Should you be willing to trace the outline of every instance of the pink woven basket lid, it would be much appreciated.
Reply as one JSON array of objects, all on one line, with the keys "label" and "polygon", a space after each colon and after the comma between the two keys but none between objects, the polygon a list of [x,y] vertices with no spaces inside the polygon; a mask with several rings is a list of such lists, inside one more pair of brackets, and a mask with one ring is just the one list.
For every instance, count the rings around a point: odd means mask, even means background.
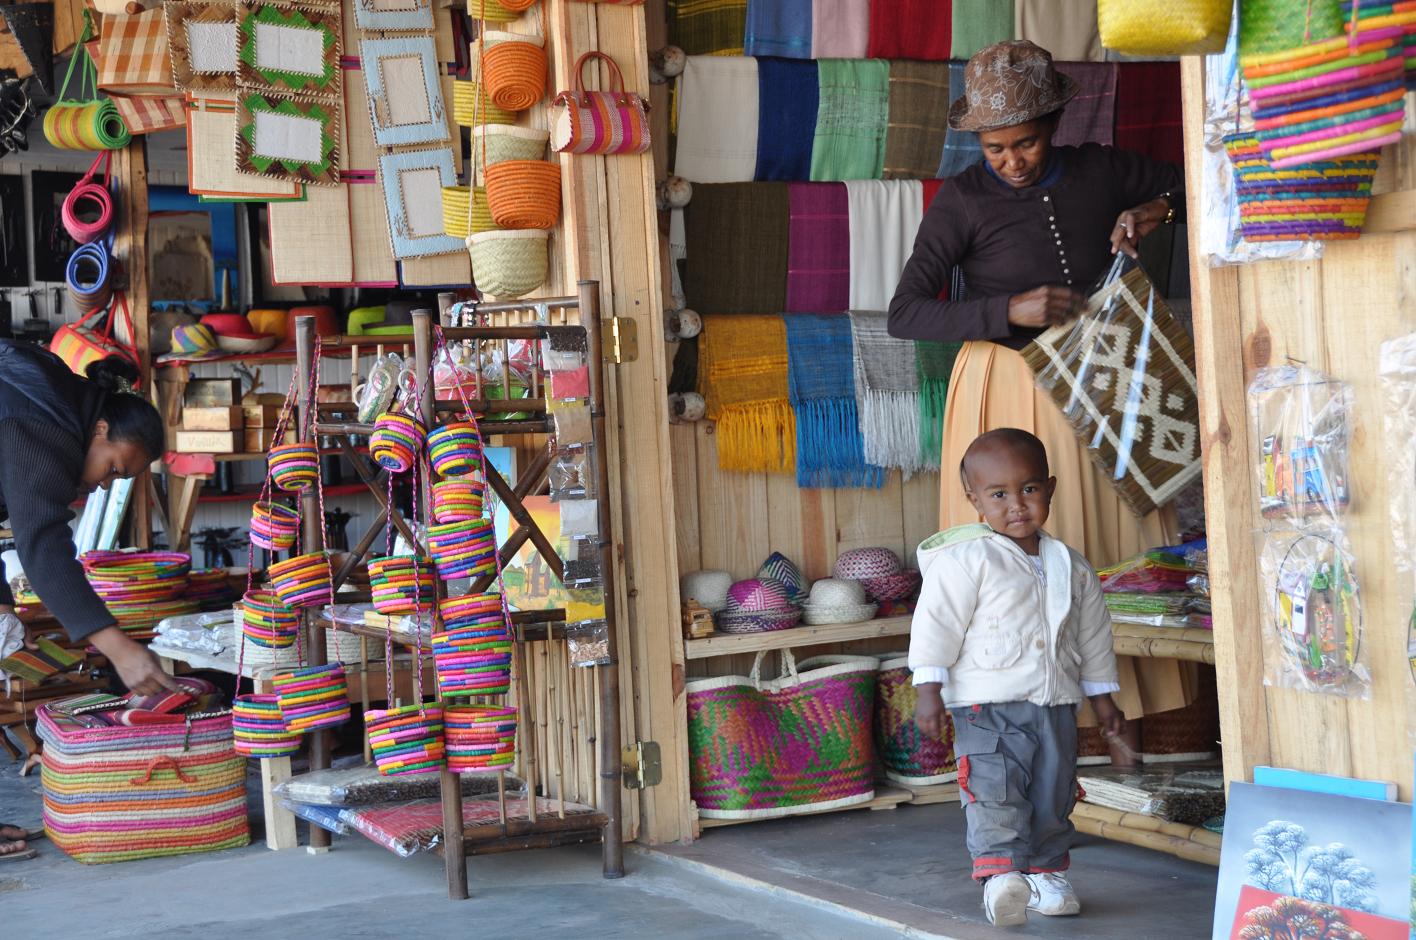
[{"label": "pink woven basket lid", "polygon": [[729,588],[727,602],[724,612],[730,615],[750,613],[774,612],[792,608],[789,592],[786,586],[779,581],[768,578],[754,578],[736,582]]},{"label": "pink woven basket lid", "polygon": [[834,578],[866,581],[895,574],[901,571],[901,562],[894,552],[886,548],[876,547],[850,550],[839,556],[833,569]]},{"label": "pink woven basket lid", "polygon": [[908,569],[884,577],[867,579],[863,583],[867,593],[878,602],[886,603],[907,598],[917,590],[921,583],[922,577],[920,571]]}]

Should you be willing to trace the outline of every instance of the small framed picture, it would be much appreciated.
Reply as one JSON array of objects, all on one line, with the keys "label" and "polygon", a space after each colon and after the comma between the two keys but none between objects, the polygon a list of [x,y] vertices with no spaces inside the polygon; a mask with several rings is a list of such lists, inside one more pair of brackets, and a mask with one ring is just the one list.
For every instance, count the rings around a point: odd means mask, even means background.
[{"label": "small framed picture", "polygon": [[273,95],[243,94],[238,98],[236,120],[236,168],[237,172],[317,185],[335,185],[339,184],[340,108],[338,101],[310,101]]},{"label": "small framed picture", "polygon": [[353,4],[356,23],[360,30],[372,31],[416,32],[431,31],[434,27],[431,0],[354,0]]},{"label": "small framed picture", "polygon": [[237,12],[234,5],[182,0],[171,0],[163,4],[168,40],[168,48],[174,83],[178,90],[194,92],[229,92],[235,89],[238,69],[238,47]]},{"label": "small framed picture", "polygon": [[364,40],[360,45],[368,101],[377,145],[384,147],[449,141],[450,137],[434,42],[430,36],[372,40]]},{"label": "small framed picture", "polygon": [[380,158],[380,176],[385,198],[394,257],[400,259],[455,253],[465,250],[463,240],[445,233],[442,206],[442,188],[456,185],[457,180],[450,148],[386,154]]},{"label": "small framed picture", "polygon": [[307,4],[244,3],[238,6],[238,80],[241,85],[252,90],[326,99],[338,101],[342,94],[342,78],[340,66],[342,25],[338,6],[328,8]]}]

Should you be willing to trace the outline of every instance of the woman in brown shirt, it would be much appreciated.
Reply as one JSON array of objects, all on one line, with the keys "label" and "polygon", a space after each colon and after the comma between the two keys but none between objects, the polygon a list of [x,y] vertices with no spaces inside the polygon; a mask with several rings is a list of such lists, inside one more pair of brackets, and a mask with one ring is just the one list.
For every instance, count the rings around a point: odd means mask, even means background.
[{"label": "woman in brown shirt", "polygon": [[[1078,91],[1074,82],[1054,70],[1050,54],[1029,42],[997,43],[974,56],[966,69],[966,93],[950,107],[951,127],[979,133],[985,161],[944,182],[926,214],[889,310],[889,332],[899,338],[963,343],[950,380],[944,422],[940,505],[941,529],[980,520],[952,472],[970,443],[983,431],[1016,426],[1043,439],[1058,483],[1048,530],[1101,567],[1174,540],[1172,513],[1161,511],[1139,519],[1124,506],[1103,474],[1096,470],[1056,405],[1034,387],[1032,373],[1017,352],[1046,327],[1074,318],[1097,279],[1107,272],[1118,250],[1134,256],[1137,240],[1173,218],[1183,199],[1180,168],[1100,145],[1053,147],[1051,141],[1062,106]],[[1128,719],[1185,706],[1193,697],[1194,672],[1173,661],[1121,659],[1118,703]],[[956,266],[962,275],[967,299],[941,300]]]}]

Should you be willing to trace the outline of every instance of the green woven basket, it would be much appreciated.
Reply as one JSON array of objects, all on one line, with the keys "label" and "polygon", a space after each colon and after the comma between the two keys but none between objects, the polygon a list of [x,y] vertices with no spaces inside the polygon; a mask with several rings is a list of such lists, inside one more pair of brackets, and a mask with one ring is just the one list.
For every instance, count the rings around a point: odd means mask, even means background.
[{"label": "green woven basket", "polygon": [[544,158],[548,135],[548,131],[529,128],[497,124],[480,124],[472,129],[472,152],[475,180],[479,184],[483,182],[482,174],[483,152],[488,166],[511,160],[540,160]]},{"label": "green woven basket", "polygon": [[481,293],[500,298],[518,298],[540,287],[546,279],[548,268],[548,231],[536,229],[522,230],[494,230],[471,235],[466,240],[473,271],[473,282]]},{"label": "green woven basket", "polygon": [[1339,0],[1244,0],[1241,6],[1239,32],[1240,56],[1245,57],[1291,49],[1343,35],[1343,19]]}]

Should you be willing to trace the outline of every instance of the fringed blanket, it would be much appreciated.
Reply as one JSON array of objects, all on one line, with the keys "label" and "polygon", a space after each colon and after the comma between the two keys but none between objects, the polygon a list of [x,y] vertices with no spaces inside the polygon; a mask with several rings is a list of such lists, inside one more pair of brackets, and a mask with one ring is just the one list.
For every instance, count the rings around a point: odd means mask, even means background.
[{"label": "fringed blanket", "polygon": [[695,186],[692,200],[685,210],[687,257],[683,282],[688,306],[701,313],[765,313],[785,310],[789,231],[788,183],[738,183]]},{"label": "fringed blanket", "polygon": [[741,56],[744,51],[744,42],[747,0],[669,0],[669,26],[673,44],[683,49],[689,55]]},{"label": "fringed blanket", "polygon": [[841,183],[794,183],[789,185],[790,228],[788,266],[785,309],[796,312],[819,313],[844,313],[849,307],[850,275],[850,244],[848,204],[845,185]]},{"label": "fringed blanket", "polygon": [[948,63],[898,60],[889,63],[889,109],[883,174],[885,178],[919,179],[933,177],[941,159],[947,127],[947,118],[950,100]]},{"label": "fringed blanket", "polygon": [[873,59],[850,60],[828,59],[818,61],[820,96],[811,163],[811,180],[818,181],[861,179],[879,179],[883,169],[885,137],[889,106],[889,63],[883,60]]},{"label": "fringed blanket", "polygon": [[730,317],[706,316],[700,340],[699,379],[709,418],[716,421],[719,468],[733,471],[791,473],[795,462],[795,421],[788,394],[788,357],[786,330],[782,317],[773,314]]},{"label": "fringed blanket", "polygon": [[808,59],[812,58],[812,0],[748,0],[745,37],[745,53],[750,56]]},{"label": "fringed blanket", "polygon": [[756,180],[802,181],[809,178],[819,99],[818,70],[815,61],[791,61],[764,57],[758,61],[759,91]]},{"label": "fringed blanket", "polygon": [[850,278],[850,310],[887,310],[914,244],[924,213],[922,185],[918,180],[857,180],[845,182],[849,211],[851,273]]},{"label": "fringed blanket", "polygon": [[884,469],[867,465],[859,423],[853,371],[851,328],[848,316],[788,315],[784,317],[787,333],[789,394],[796,421],[796,471],[799,488],[880,487],[884,481]]},{"label": "fringed blanket", "polygon": [[901,469],[906,477],[923,468],[920,458],[919,422],[919,387],[913,342],[889,337],[886,327],[887,314],[880,312],[851,312],[851,321],[855,391],[866,461],[876,466]]},{"label": "fringed blanket", "polygon": [[674,173],[696,183],[746,182],[752,179],[757,164],[759,83],[757,59],[748,57],[689,56],[679,84],[678,119]]}]

